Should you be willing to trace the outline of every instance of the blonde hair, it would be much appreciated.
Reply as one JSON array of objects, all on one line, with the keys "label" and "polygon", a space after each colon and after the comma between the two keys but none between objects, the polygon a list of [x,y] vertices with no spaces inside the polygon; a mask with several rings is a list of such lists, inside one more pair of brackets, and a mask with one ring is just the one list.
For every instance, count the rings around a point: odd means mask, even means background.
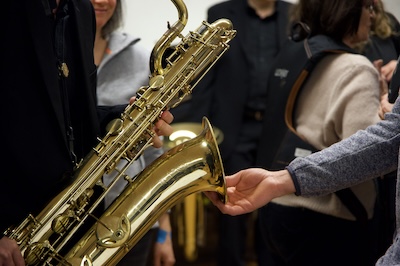
[{"label": "blonde hair", "polygon": [[378,0],[376,4],[375,11],[375,18],[373,24],[371,28],[371,34],[374,35],[378,36],[379,38],[384,39],[389,38],[393,33],[394,35],[393,28],[390,18],[388,16],[385,11],[383,3],[381,0]]},{"label": "blonde hair", "polygon": [[[395,31],[395,27],[394,22],[390,16],[386,13],[382,0],[378,0],[376,3],[374,11],[375,11],[375,17],[371,27],[371,31],[370,36],[375,36],[381,39],[385,39],[389,38],[393,36],[397,36],[400,34]],[[354,48],[357,52],[363,53],[366,47],[371,41],[370,37],[369,40],[358,44]]]}]

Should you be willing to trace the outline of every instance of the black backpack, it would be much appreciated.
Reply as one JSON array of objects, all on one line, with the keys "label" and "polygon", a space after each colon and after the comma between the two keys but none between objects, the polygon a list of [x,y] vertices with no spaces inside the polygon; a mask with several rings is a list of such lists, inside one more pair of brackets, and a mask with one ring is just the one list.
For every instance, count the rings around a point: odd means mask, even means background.
[{"label": "black backpack", "polygon": [[[266,112],[264,118],[264,129],[260,143],[261,148],[257,156],[258,160],[257,165],[268,169],[275,170],[283,169],[294,159],[299,156],[303,157],[318,150],[298,135],[293,124],[293,111],[295,108],[296,98],[312,70],[316,67],[318,63],[325,55],[335,53],[356,53],[352,49],[324,35],[318,35],[308,38],[306,38],[301,41],[289,40],[286,46],[281,51],[274,62],[268,83],[269,93]],[[350,189],[344,189],[336,192],[343,204],[353,213],[358,220],[363,222],[367,221],[367,212],[359,200]]]}]

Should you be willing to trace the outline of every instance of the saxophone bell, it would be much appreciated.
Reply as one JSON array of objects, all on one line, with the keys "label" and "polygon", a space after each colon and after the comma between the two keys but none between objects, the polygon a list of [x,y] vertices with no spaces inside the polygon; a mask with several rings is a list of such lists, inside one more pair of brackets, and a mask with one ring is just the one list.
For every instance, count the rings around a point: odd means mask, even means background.
[{"label": "saxophone bell", "polygon": [[202,118],[203,131],[198,136],[172,148],[157,159],[134,178],[134,183],[132,181],[99,219],[99,220],[75,246],[73,250],[65,256],[65,259],[73,265],[72,262],[91,259],[100,265],[115,265],[140,239],[146,233],[162,214],[187,196],[200,191],[216,191],[220,196],[221,200],[225,202],[227,198],[225,178],[222,162],[213,130],[207,118]]}]

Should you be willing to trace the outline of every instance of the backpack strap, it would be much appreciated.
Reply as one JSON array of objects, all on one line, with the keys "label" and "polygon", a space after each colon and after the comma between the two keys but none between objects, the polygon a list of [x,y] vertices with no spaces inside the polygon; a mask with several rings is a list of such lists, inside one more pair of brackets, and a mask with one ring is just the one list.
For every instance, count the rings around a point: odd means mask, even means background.
[{"label": "backpack strap", "polygon": [[[267,140],[269,144],[266,146],[262,145],[262,147],[271,147],[274,149],[268,149],[269,153],[274,153],[275,156],[272,161],[267,167],[271,169],[282,169],[294,159],[299,156],[303,157],[319,150],[310,144],[295,130],[295,126],[293,122],[293,112],[295,108],[297,97],[309,75],[321,59],[327,54],[342,53],[355,53],[353,50],[341,43],[337,43],[332,39],[326,36],[320,35],[305,39],[301,42],[295,42],[289,43],[288,50],[283,49],[284,53],[277,57],[279,61],[276,62],[275,75],[281,73],[286,73],[285,77],[280,79],[277,84],[275,79],[275,85],[280,86],[281,97],[288,96],[284,99],[287,99],[283,115],[285,125],[281,125],[280,133],[276,134],[272,133],[272,139]],[[356,218],[358,221],[365,222],[368,220],[367,213],[362,204],[350,188],[346,188],[335,193],[341,201]],[[267,133],[273,130],[268,130],[273,124],[271,118],[269,122],[267,117],[267,121],[264,125],[267,129]],[[274,77],[269,85],[274,87]],[[276,117],[281,117],[279,112]],[[286,128],[282,132],[282,127]],[[266,159],[261,156],[261,160]],[[272,96],[273,100],[277,100]]]},{"label": "backpack strap", "polygon": [[294,128],[293,123],[293,112],[296,100],[298,95],[310,72],[314,69],[317,64],[324,56],[328,54],[351,53],[355,53],[355,51],[341,43],[339,43],[330,38],[322,35],[318,35],[308,39],[303,40],[305,52],[307,53],[308,59],[303,69],[300,74],[297,78],[292,87],[287,101],[285,113],[285,122],[288,127],[292,131],[297,134]]}]

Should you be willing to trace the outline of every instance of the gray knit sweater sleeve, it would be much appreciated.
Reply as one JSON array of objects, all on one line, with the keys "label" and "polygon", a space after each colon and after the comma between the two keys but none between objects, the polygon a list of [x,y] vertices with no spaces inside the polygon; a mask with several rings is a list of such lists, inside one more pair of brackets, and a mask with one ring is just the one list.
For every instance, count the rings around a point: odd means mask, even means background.
[{"label": "gray knit sweater sleeve", "polygon": [[400,140],[400,100],[398,99],[393,109],[392,113],[387,114],[384,120],[364,130],[360,131],[348,138],[308,157],[295,159],[287,168],[291,174],[297,189],[296,194],[306,196],[315,196],[330,193],[343,188],[352,186],[367,180],[395,170],[398,164],[398,160]]},{"label": "gray knit sweater sleeve", "polygon": [[[313,196],[329,193],[364,181],[395,170],[399,162],[400,132],[400,96],[397,100],[391,113],[387,114],[384,120],[337,143],[328,148],[304,158],[299,158],[293,161],[287,168],[291,174],[296,187],[296,195]],[[400,179],[397,180],[396,201],[396,233],[392,244],[385,254],[376,263],[377,266],[387,266],[400,265],[400,221],[399,217],[400,211]],[[398,168],[397,175],[399,177],[400,172]]]}]

